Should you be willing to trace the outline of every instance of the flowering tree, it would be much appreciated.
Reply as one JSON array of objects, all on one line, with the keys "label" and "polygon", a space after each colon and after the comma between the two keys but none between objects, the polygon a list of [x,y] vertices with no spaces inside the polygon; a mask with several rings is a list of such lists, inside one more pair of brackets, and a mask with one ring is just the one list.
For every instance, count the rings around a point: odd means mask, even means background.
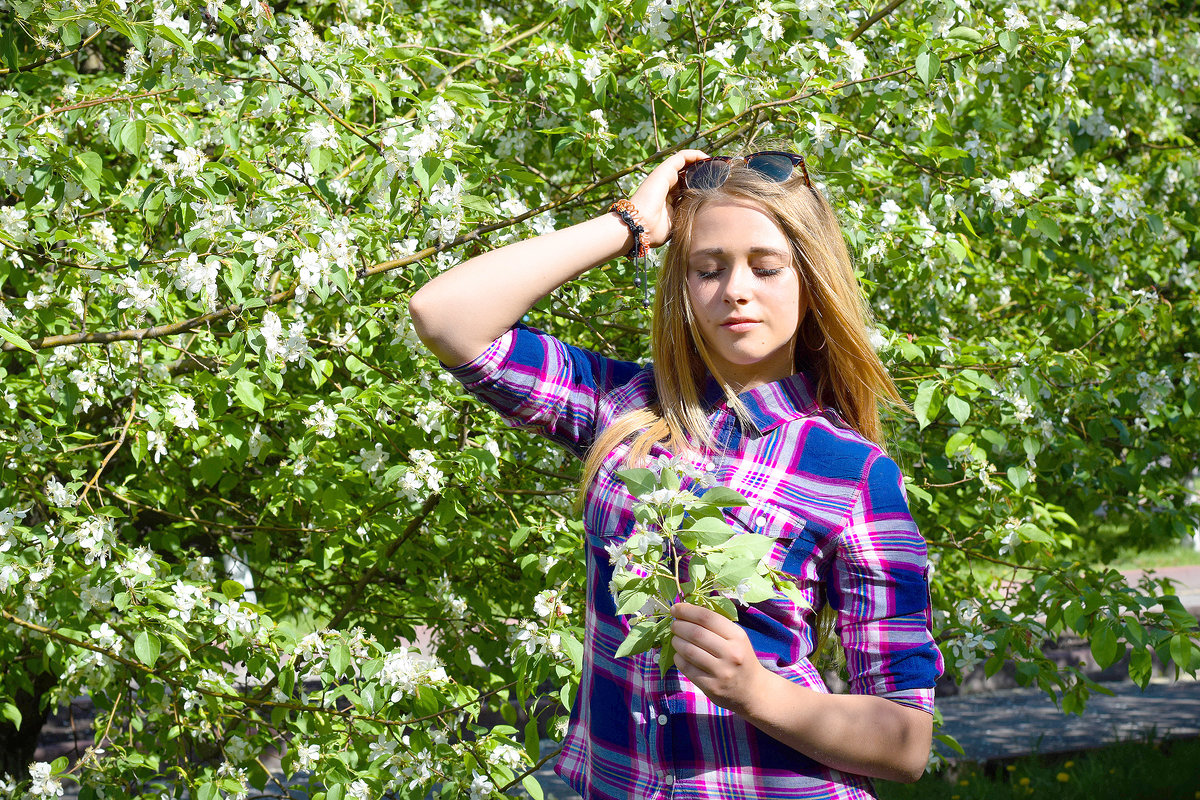
[{"label": "flowering tree", "polygon": [[[1132,678],[1148,681],[1153,654],[1190,672],[1200,663],[1192,620],[1164,585],[1130,586],[1098,566],[1116,547],[1173,540],[1198,522],[1184,482],[1200,446],[1200,343],[1196,332],[1199,24],[1138,2],[936,2],[844,7],[809,0],[731,4],[706,0],[567,0],[559,4],[347,0],[129,3],[124,0],[0,1],[0,635],[0,793],[53,797],[71,779],[89,796],[241,796],[270,782],[296,782],[328,800],[381,794],[489,797],[528,780],[573,693],[580,658],[581,528],[569,509],[576,469],[554,446],[509,432],[442,374],[406,319],[406,298],[433,273],[480,250],[598,213],[673,149],[698,145],[714,153],[770,135],[794,143],[839,209],[877,315],[876,339],[916,413],[893,418],[893,449],[909,476],[909,501],[933,552],[936,629],[952,674],[1013,659],[1019,676],[1079,711],[1095,684],[1043,657],[1042,642],[1068,630],[1085,636],[1102,666],[1129,652]],[[630,268],[616,263],[558,291],[530,313],[531,322],[604,353],[645,358],[647,316]],[[97,745],[76,763],[28,764],[44,710],[83,693],[95,702]],[[263,767],[270,751],[282,752],[282,776]]]}]

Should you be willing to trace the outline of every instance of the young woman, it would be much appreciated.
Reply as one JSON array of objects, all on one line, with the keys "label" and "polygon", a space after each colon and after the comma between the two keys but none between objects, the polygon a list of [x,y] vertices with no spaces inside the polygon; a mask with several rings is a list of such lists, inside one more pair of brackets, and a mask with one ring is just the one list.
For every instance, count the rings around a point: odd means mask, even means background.
[{"label": "young woman", "polygon": [[[558,771],[585,798],[872,798],[869,776],[911,781],[922,775],[931,747],[934,682],[943,664],[930,634],[925,547],[908,511],[900,471],[882,449],[878,405],[899,396],[869,342],[861,293],[834,213],[809,179],[802,157],[773,151],[730,160],[687,149],[659,164],[620,211],[483,254],[433,279],[412,298],[411,311],[419,336],[465,386],[512,421],[558,441],[584,460],[584,518],[588,539],[584,667]],[[729,521],[776,538],[771,564],[791,575],[811,603],[804,608],[782,598],[740,608],[738,622],[683,602],[672,608],[677,668],[660,677],[654,653],[614,658],[629,627],[608,589],[613,572],[607,548],[630,537],[633,499],[613,472],[665,454],[690,460],[751,500],[751,507],[728,510]],[[670,244],[655,295],[652,367],[607,359],[517,323],[542,296],[586,271],[637,248],[639,228],[643,245]],[[831,696],[811,662],[818,610],[831,607],[850,673],[850,694]]]}]

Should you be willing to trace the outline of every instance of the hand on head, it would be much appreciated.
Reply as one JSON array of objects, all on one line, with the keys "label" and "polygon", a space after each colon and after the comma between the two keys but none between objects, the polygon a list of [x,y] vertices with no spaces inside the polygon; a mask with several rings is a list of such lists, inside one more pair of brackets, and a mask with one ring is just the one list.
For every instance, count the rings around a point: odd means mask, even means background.
[{"label": "hand on head", "polygon": [[645,229],[644,240],[651,247],[658,247],[669,241],[672,229],[673,192],[679,180],[678,172],[689,164],[709,156],[701,150],[687,149],[676,153],[658,165],[645,179],[630,199],[637,209],[639,222]]}]

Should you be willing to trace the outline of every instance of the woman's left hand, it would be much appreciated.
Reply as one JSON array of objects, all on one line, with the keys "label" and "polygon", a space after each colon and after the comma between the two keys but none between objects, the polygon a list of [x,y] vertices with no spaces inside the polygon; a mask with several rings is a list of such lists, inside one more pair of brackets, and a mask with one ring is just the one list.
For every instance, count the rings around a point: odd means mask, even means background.
[{"label": "woman's left hand", "polygon": [[746,709],[751,699],[759,695],[761,682],[769,672],[759,661],[747,634],[741,626],[714,611],[688,603],[676,603],[671,610],[674,620],[672,624],[675,666],[716,704],[736,713]]}]

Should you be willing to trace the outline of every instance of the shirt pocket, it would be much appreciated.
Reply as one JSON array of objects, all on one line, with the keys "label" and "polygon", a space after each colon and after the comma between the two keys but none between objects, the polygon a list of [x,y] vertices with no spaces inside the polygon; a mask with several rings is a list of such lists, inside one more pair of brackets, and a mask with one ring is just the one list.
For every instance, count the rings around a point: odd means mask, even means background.
[{"label": "shirt pocket", "polygon": [[751,508],[738,508],[731,511],[730,522],[739,530],[761,534],[774,540],[774,546],[763,561],[766,565],[802,581],[817,580],[816,562],[818,557],[817,542],[805,518],[786,508],[772,504]]}]

